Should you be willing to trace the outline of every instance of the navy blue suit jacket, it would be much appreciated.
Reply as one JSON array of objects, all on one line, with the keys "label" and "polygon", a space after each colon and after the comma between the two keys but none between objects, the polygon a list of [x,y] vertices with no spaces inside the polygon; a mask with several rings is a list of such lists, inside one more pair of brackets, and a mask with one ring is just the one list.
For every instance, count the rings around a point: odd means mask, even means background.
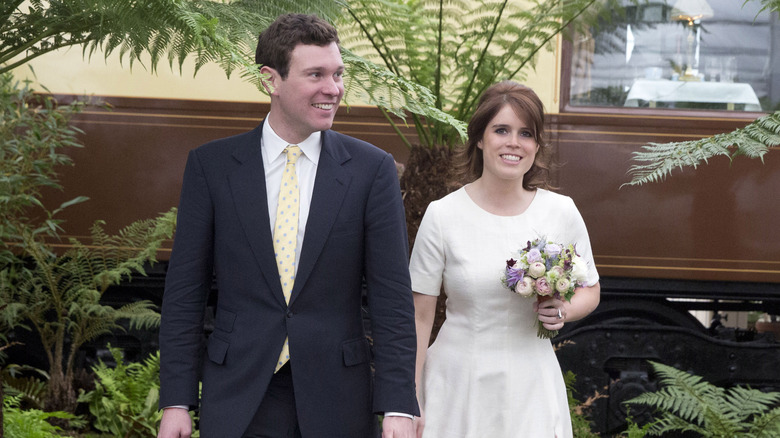
[{"label": "navy blue suit jacket", "polygon": [[[374,413],[394,411],[418,414],[414,385],[415,340],[413,304],[408,269],[408,247],[404,213],[394,161],[389,154],[367,143],[329,130],[322,133],[322,147],[297,275],[289,306],[284,301],[274,256],[260,143],[260,126],[250,132],[210,142],[190,152],[184,175],[174,245],[166,280],[160,334],[161,360],[161,406],[198,405],[198,379],[202,376],[200,427],[202,437],[239,437],[247,427],[266,390],[285,337],[289,337],[291,365],[299,421],[303,436],[364,438],[372,435],[376,422]],[[218,296],[214,330],[202,349],[204,310],[214,274],[217,282]],[[374,346],[367,341],[362,323],[361,296],[363,278],[366,283]]]}]

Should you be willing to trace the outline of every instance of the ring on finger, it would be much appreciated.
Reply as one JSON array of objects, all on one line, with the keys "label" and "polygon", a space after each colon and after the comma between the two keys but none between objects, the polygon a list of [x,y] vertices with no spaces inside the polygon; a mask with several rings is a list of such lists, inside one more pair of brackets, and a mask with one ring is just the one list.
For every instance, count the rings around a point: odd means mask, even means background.
[{"label": "ring on finger", "polygon": [[563,316],[560,308],[558,308],[557,311],[557,318],[559,319],[563,319]]}]

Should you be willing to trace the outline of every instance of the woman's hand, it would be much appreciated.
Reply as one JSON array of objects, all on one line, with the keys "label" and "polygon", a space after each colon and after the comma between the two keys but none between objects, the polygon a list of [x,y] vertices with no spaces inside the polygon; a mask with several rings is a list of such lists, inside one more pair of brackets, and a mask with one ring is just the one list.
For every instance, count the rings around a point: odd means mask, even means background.
[{"label": "woman's hand", "polygon": [[552,331],[559,330],[563,327],[566,316],[566,307],[564,301],[553,297],[549,297],[541,301],[536,301],[534,304],[534,311],[537,312],[539,321],[543,324],[544,328]]}]

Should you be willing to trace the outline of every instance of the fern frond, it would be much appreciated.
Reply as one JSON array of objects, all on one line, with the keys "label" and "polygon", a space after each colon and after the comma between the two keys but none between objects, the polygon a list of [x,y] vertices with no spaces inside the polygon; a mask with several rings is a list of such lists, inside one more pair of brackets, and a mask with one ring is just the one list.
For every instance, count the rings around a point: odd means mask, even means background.
[{"label": "fern frond", "polygon": [[38,378],[32,377],[19,377],[9,374],[7,370],[3,370],[3,389],[6,396],[17,396],[38,408],[43,408],[44,404],[44,398],[46,394],[47,388],[46,382]]},{"label": "fern frond", "polygon": [[659,382],[663,387],[657,391],[643,394],[624,403],[631,404],[643,404],[655,408],[661,417],[653,423],[649,431],[654,435],[663,435],[675,431],[691,431],[704,436],[714,437],[753,436],[772,436],[770,435],[755,435],[764,431],[775,431],[780,425],[780,408],[769,409],[780,400],[780,393],[773,392],[765,393],[754,389],[738,387],[725,390],[709,383],[698,377],[656,362],[650,362],[659,378]]},{"label": "fern frond", "polygon": [[[462,122],[469,119],[482,92],[496,81],[507,79],[522,80],[533,65],[537,53],[550,45],[554,37],[593,4],[595,0],[566,0],[519,2],[503,0],[484,0],[476,1],[454,0],[443,2],[436,0],[382,0],[382,8],[377,8],[374,0],[353,0],[348,3],[346,16],[338,23],[343,43],[356,53],[382,65],[395,74],[407,77],[431,91],[435,108]],[[425,146],[440,145],[456,146],[464,139],[457,127],[453,128],[450,120],[432,120],[427,116],[411,118],[421,142]]]},{"label": "fern frond", "polygon": [[780,436],[780,406],[770,411],[756,416],[753,421],[753,425],[750,430],[751,438],[772,438]]},{"label": "fern frond", "polygon": [[767,393],[753,389],[749,387],[734,387],[729,389],[724,400],[728,405],[729,411],[734,413],[735,418],[741,421],[748,419],[752,416],[760,413],[780,403],[780,393],[774,392]]},{"label": "fern frond", "polygon": [[116,310],[116,314],[119,318],[128,319],[130,328],[143,330],[153,328],[159,326],[160,322],[160,314],[156,311],[155,306],[151,301],[137,301],[123,306]]},{"label": "fern frond", "polygon": [[707,162],[711,158],[722,155],[726,156],[730,159],[742,155],[752,158],[763,158],[770,148],[780,146],[780,111],[759,118],[744,128],[728,133],[720,134],[699,140],[664,143],[651,143],[642,147],[643,150],[633,153],[633,161],[638,164],[631,165],[628,172],[632,178],[630,182],[623,184],[628,186],[662,181],[677,168],[681,170],[687,167],[695,168],[699,165]]}]

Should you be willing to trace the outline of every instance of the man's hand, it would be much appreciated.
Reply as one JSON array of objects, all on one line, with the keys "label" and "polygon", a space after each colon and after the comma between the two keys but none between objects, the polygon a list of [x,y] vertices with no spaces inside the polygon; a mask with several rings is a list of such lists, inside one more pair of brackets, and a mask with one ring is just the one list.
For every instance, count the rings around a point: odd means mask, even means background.
[{"label": "man's hand", "polygon": [[186,409],[178,408],[165,408],[163,414],[158,435],[158,438],[190,438],[192,433],[192,422],[189,413]]},{"label": "man's hand", "polygon": [[414,427],[416,434],[416,438],[422,438],[422,436],[425,424],[425,416],[423,411],[421,407],[420,410],[420,417],[415,417],[414,420]]},{"label": "man's hand", "polygon": [[412,419],[400,416],[385,416],[382,423],[382,438],[415,438],[415,430]]}]

